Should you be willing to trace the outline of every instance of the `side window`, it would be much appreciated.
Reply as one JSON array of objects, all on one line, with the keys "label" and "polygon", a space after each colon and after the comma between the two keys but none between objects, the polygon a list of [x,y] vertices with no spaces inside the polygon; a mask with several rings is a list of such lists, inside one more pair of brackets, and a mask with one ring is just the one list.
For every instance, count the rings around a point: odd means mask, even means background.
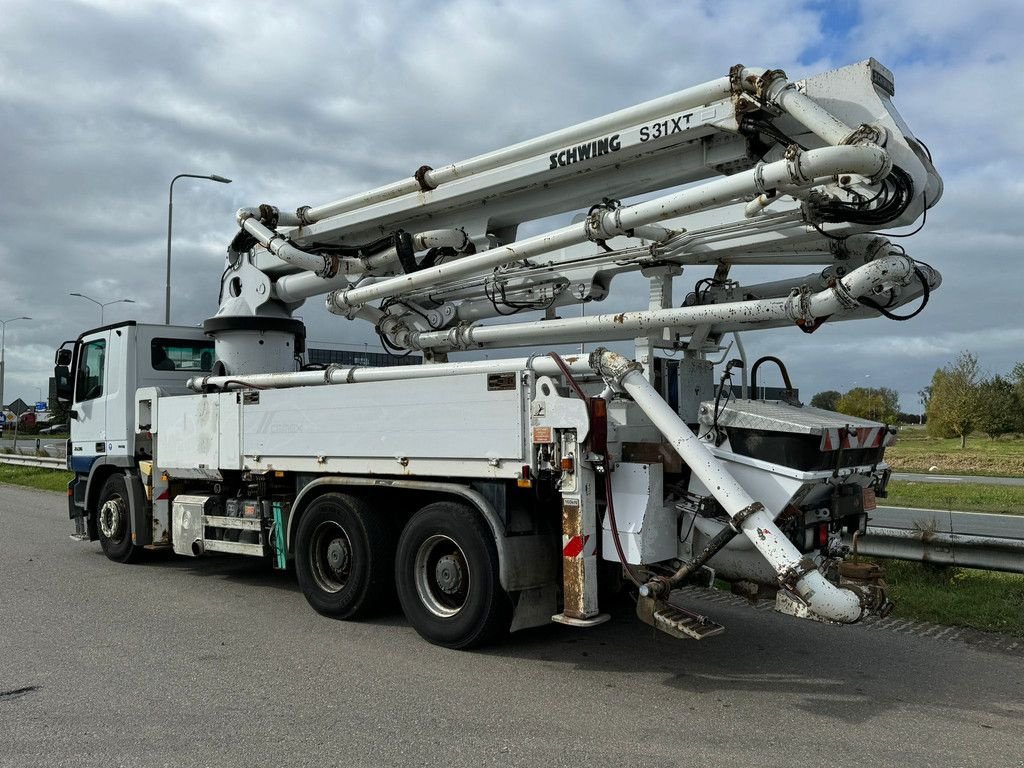
[{"label": "side window", "polygon": [[153,369],[157,371],[173,371],[210,372],[214,361],[214,345],[213,341],[185,340],[158,338],[151,342],[151,364]]},{"label": "side window", "polygon": [[101,397],[103,390],[106,340],[95,340],[83,345],[81,361],[79,366],[77,388],[77,401],[80,402]]}]

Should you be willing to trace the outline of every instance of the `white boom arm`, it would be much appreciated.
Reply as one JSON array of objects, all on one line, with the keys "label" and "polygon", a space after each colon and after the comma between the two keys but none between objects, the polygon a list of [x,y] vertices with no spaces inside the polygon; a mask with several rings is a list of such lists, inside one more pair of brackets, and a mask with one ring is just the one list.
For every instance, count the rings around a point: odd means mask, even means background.
[{"label": "white boom arm", "polygon": [[[893,75],[873,59],[793,84],[781,71],[734,67],[729,76],[497,151],[437,169],[424,166],[408,179],[321,206],[303,206],[290,214],[268,204],[238,211],[241,231],[231,246],[218,315],[207,324],[231,373],[274,370],[263,350],[238,353],[248,331],[291,333],[290,315],[305,299],[324,294],[331,313],[370,321],[389,348],[424,350],[430,359],[453,350],[628,338],[647,333],[662,346],[684,348],[689,337],[794,323],[808,331],[824,320],[877,316],[937,288],[941,276],[869,232],[912,224],[941,197],[942,183],[922,144],[914,138],[890,102]],[[717,276],[682,307],[672,308],[670,287],[660,305],[621,315],[598,315],[582,319],[480,324],[491,317],[604,299],[616,274],[642,270],[665,286],[687,265],[716,264]],[[823,274],[748,291],[727,279],[733,264],[828,264]],[[517,240],[521,223],[581,208],[588,211],[566,226]],[[621,200],[660,192],[660,196],[625,204]]]},{"label": "white boom arm", "polygon": [[[217,343],[214,374],[190,381],[193,390],[347,384],[473,372],[559,374],[588,400],[573,376],[589,367],[581,359],[446,362],[449,351],[635,339],[639,360],[646,363],[656,348],[684,350],[693,371],[705,371],[709,382],[689,389],[710,392],[711,363],[703,358],[729,332],[793,325],[810,332],[826,321],[895,315],[892,310],[920,297],[919,312],[942,279],[936,270],[913,259],[878,231],[913,224],[942,196],[942,183],[927,152],[892,106],[893,75],[872,59],[793,84],[781,71],[734,66],[727,77],[437,170],[424,166],[405,180],[327,204],[286,212],[269,204],[238,210],[239,233],[229,248],[218,313],[203,326]],[[777,517],[801,498],[815,521],[827,498],[828,525],[814,527],[821,551],[833,559],[829,533],[864,517],[862,508],[840,514],[839,485],[863,503],[865,482],[875,482],[884,425],[818,424],[821,455],[847,444],[872,456],[869,475],[836,482],[842,450],[832,460],[835,470],[775,471],[773,462],[739,455],[722,441],[733,438],[719,427],[717,400],[710,431],[695,437],[691,422],[709,411],[705,404],[669,406],[652,384],[656,370],[599,349],[588,365],[605,380],[605,393],[624,391],[691,470],[687,494],[703,501],[712,496],[732,521],[669,578],[652,570],[639,588],[650,623],[686,629],[660,601],[672,587],[743,532],[794,600],[817,616],[847,622],[887,603],[879,583],[855,589],[806,558]],[[305,331],[291,313],[317,295],[335,315],[371,322],[386,348],[422,351],[429,365],[402,369],[294,371],[294,357]],[[598,541],[594,473],[604,468],[606,517],[619,562],[627,564],[613,507],[609,442],[580,460],[591,417],[585,404],[572,405],[585,419],[561,430],[554,442],[533,438],[536,465],[562,468],[563,540]],[[563,552],[564,611],[554,621],[597,623],[596,551]],[[617,274],[638,271],[651,280],[649,301],[634,311],[558,319],[554,308],[605,299]],[[732,265],[825,265],[807,276],[746,285],[729,278]],[[810,426],[791,414],[768,416],[750,404],[746,415],[806,449]],[[672,281],[691,265],[715,266],[680,305],[672,299]],[[668,509],[668,549],[637,557],[661,569],[677,555],[676,509]],[[577,213],[566,225],[519,238],[519,225],[566,212]],[[530,414],[563,413],[555,389],[542,381]],[[544,310],[544,320],[486,322],[499,316]],[[650,490],[651,519],[665,517],[665,498]],[[735,554],[734,577],[761,573]],[[660,538],[643,523],[643,546]],[[623,434],[637,426],[623,409]],[[790,433],[777,428],[784,415],[792,421]],[[738,459],[731,470],[721,455]]]}]

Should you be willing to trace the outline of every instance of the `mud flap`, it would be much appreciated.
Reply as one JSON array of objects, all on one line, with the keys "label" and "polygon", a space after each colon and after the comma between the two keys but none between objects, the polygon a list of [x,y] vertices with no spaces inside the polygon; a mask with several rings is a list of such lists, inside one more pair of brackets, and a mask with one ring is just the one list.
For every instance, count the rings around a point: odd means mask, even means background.
[{"label": "mud flap", "polygon": [[146,498],[145,489],[138,475],[133,472],[126,472],[124,477],[128,495],[132,528],[132,542],[137,546],[144,546],[152,544],[151,512]]}]

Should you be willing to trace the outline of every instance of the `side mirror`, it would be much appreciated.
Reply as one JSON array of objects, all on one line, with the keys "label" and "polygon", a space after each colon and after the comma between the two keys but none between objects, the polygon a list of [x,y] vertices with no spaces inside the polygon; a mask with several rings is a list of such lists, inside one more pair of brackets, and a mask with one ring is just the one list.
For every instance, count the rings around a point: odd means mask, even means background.
[{"label": "side mirror", "polygon": [[56,351],[55,358],[55,365],[67,368],[71,365],[73,357],[73,350],[71,349],[62,347]]},{"label": "side mirror", "polygon": [[[71,402],[73,395],[73,384],[69,368],[65,365],[58,364],[54,369],[55,389],[55,394],[58,401],[65,402]],[[70,354],[70,350],[66,350]]]}]

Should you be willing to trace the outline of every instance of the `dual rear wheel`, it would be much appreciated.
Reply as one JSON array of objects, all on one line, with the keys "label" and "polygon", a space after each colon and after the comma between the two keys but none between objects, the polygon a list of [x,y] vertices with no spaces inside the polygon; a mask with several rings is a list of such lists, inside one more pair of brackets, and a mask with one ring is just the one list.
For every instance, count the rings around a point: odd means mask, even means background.
[{"label": "dual rear wheel", "polygon": [[451,648],[470,648],[496,641],[508,633],[511,617],[511,604],[499,581],[497,552],[491,531],[475,511],[462,503],[445,501],[432,503],[419,510],[398,533],[391,520],[358,497],[340,493],[327,493],[314,500],[300,521],[295,544],[296,570],[300,586],[311,605],[322,614],[345,619],[360,618],[391,605],[395,593],[410,624],[429,642]]}]

